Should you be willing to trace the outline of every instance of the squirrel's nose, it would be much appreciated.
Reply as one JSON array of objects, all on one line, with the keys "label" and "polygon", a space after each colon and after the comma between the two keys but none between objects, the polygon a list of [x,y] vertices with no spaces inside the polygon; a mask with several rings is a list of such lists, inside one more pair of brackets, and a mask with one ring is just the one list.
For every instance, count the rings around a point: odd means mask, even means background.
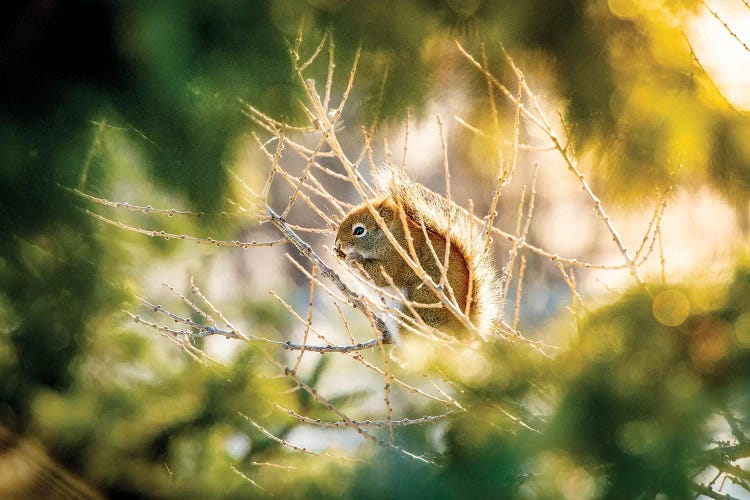
[{"label": "squirrel's nose", "polygon": [[334,245],[334,254],[341,258],[344,258],[346,254],[341,250],[341,245],[340,241],[337,240]]}]

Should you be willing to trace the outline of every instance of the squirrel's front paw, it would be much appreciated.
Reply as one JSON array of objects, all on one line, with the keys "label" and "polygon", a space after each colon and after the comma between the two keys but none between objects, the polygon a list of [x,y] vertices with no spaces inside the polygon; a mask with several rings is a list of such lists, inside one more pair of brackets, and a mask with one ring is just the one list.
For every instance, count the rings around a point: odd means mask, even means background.
[{"label": "squirrel's front paw", "polygon": [[364,259],[363,255],[357,252],[350,252],[349,254],[345,256],[345,262],[349,264],[363,264],[365,259]]},{"label": "squirrel's front paw", "polygon": [[352,251],[346,252],[342,250],[336,245],[333,249],[333,253],[337,258],[341,259],[346,263],[351,265],[355,263],[360,263],[360,264],[364,262],[364,258],[361,253]]}]

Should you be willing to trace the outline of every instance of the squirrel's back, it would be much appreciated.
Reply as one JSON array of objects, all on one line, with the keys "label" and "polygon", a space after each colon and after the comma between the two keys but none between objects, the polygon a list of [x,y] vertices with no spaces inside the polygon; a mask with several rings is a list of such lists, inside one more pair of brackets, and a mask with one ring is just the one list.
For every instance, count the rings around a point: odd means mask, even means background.
[{"label": "squirrel's back", "polygon": [[442,235],[449,235],[450,245],[455,248],[463,255],[470,272],[471,304],[469,318],[484,339],[489,339],[495,329],[499,314],[500,290],[498,274],[489,251],[485,249],[482,233],[483,226],[472,219],[468,214],[452,203],[448,207],[445,198],[409,178],[403,170],[397,167],[383,166],[374,171],[376,185],[394,199],[400,201],[407,217],[419,224],[421,220],[429,231]]}]

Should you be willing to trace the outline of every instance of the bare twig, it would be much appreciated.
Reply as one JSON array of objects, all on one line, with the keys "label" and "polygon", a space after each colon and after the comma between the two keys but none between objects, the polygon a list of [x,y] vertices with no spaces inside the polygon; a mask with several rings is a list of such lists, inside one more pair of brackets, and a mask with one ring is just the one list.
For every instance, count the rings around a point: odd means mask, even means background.
[{"label": "bare twig", "polygon": [[[310,287],[308,311],[308,315],[302,343],[303,347],[307,342],[308,336],[312,322],[313,307],[316,278],[316,265],[314,262],[311,273]],[[304,348],[300,350],[296,363],[292,371],[296,373],[302,360],[305,351]]]},{"label": "bare twig", "polygon": [[[269,207],[266,209],[269,219],[274,226],[281,231],[285,238],[295,246],[300,252],[320,269],[320,273],[334,284],[339,291],[344,295],[352,306],[366,314],[368,314],[369,309],[359,296],[348,288],[341,280],[338,276],[312,249],[309,244],[305,242],[292,230],[288,226],[284,220]],[[391,343],[391,337],[384,322],[378,317],[373,315],[373,322],[382,339],[386,343]]]},{"label": "bare twig", "polygon": [[248,482],[254,486],[262,490],[266,490],[267,489],[263,487],[256,482],[245,474],[238,470],[235,466],[231,465],[230,466],[230,470],[231,470]]},{"label": "bare twig", "polygon": [[172,239],[190,241],[199,244],[203,243],[213,245],[219,247],[233,247],[237,248],[266,247],[286,243],[286,239],[281,239],[264,242],[251,241],[249,242],[217,240],[210,237],[206,238],[195,237],[185,234],[175,234],[160,230],[149,230],[127,225],[121,222],[112,220],[83,208],[85,213],[100,221],[117,227],[125,230],[167,240]]},{"label": "bare twig", "polygon": [[700,484],[694,484],[694,488],[699,494],[704,495],[715,500],[741,500],[728,494],[719,493],[711,488]]},{"label": "bare twig", "polygon": [[600,200],[594,193],[579,168],[576,160],[571,156],[547,121],[535,96],[528,87],[521,72],[506,53],[506,59],[518,77],[522,87],[534,106],[536,113],[532,112],[481,64],[456,41],[456,45],[461,53],[467,60],[484,74],[503,95],[516,105],[520,113],[541,129],[550,139],[565,162],[569,171],[573,173],[579,181],[583,190],[592,203],[598,216],[605,224],[622,256],[630,269],[631,274],[639,283],[643,283],[634,260],[632,259],[619,234],[616,230],[609,216],[604,209]]},{"label": "bare twig", "polygon": [[[440,415],[426,416],[415,418],[405,418],[397,420],[355,420],[353,422],[360,426],[387,427],[389,424],[393,427],[403,427],[437,422],[444,419],[449,418],[459,413],[458,411],[450,411]],[[319,418],[312,418],[301,415],[294,411],[276,404],[276,407],[280,410],[295,418],[301,422],[315,425],[323,427],[339,428],[348,426],[344,421],[326,421]]]},{"label": "bare twig", "polygon": [[704,0],[700,0],[700,2],[717,21],[722,25],[725,30],[736,42],[740,44],[745,51],[750,52],[750,46],[742,40],[739,37],[731,28],[725,20],[715,11],[709,7]]},{"label": "bare twig", "polygon": [[362,462],[362,460],[348,457],[331,455],[324,453],[318,452],[302,447],[290,443],[284,439],[278,437],[256,422],[248,416],[240,412],[237,413],[241,416],[260,432],[270,439],[291,450],[304,454],[313,455],[358,462]]},{"label": "bare twig", "polygon": [[514,310],[513,323],[513,330],[517,330],[519,320],[520,312],[520,308],[522,292],[522,287],[525,269],[526,267],[526,258],[522,254],[521,258],[521,262],[517,279],[516,297]]}]

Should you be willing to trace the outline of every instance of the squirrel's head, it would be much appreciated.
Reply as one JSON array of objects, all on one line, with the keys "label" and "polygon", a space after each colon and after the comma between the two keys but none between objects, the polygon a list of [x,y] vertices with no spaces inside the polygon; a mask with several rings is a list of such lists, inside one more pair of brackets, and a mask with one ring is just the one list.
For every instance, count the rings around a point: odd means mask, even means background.
[{"label": "squirrel's head", "polygon": [[[334,247],[335,254],[347,262],[377,259],[387,252],[390,245],[383,231],[379,226],[366,204],[351,209],[339,226]],[[396,213],[396,207],[390,199],[386,198],[372,203],[375,209],[384,220],[387,226],[391,226]]]}]

